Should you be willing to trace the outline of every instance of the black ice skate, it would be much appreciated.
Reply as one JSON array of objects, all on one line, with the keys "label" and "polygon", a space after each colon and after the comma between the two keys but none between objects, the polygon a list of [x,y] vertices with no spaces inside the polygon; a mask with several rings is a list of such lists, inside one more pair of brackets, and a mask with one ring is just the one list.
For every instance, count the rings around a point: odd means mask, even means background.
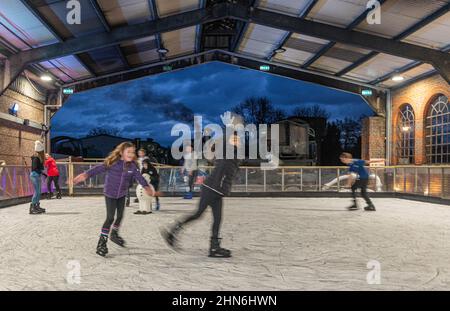
[{"label": "black ice skate", "polygon": [[48,192],[47,194],[47,198],[48,200],[52,199],[53,193],[52,192]]},{"label": "black ice skate", "polygon": [[355,200],[354,203],[350,206],[348,208],[349,211],[354,211],[359,209]]},{"label": "black ice skate", "polygon": [[365,211],[376,211],[376,210],[375,206],[371,203],[365,207],[364,208]]},{"label": "black ice skate", "polygon": [[36,205],[32,203],[30,205],[29,214],[38,214],[45,213],[41,210],[37,209]]},{"label": "black ice skate", "polygon": [[101,235],[99,240],[98,243],[96,253],[101,256],[104,257],[105,257],[108,252],[107,243],[108,238],[106,236],[102,235]]},{"label": "black ice skate", "polygon": [[[173,249],[177,251],[179,250],[178,241],[176,237],[176,232],[179,230],[172,230],[170,231],[163,228],[164,229],[160,229],[160,233],[166,243]],[[180,228],[178,224],[175,228],[179,227]]]},{"label": "black ice skate", "polygon": [[36,209],[42,212],[43,213],[47,212],[46,211],[46,209],[40,207],[40,202],[36,203],[38,204],[35,204]]},{"label": "black ice skate", "polygon": [[131,198],[127,197],[126,201],[126,205],[125,203],[126,207],[128,207],[130,206],[130,199]]},{"label": "black ice skate", "polygon": [[62,199],[61,191],[58,191],[56,197],[58,199]]},{"label": "black ice skate", "polygon": [[123,238],[119,236],[118,231],[116,230],[112,230],[110,234],[110,240],[114,243],[122,247],[125,247],[125,242]]},{"label": "black ice skate", "polygon": [[211,242],[210,246],[209,257],[214,257],[227,258],[231,257],[231,251],[227,249],[223,248],[220,247],[220,238],[211,238]]}]

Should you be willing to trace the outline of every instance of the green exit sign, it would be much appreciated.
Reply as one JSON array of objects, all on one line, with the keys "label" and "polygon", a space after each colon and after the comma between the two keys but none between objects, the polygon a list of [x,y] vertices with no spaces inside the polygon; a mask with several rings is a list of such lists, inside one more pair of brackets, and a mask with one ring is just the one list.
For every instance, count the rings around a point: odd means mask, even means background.
[{"label": "green exit sign", "polygon": [[174,68],[172,66],[168,65],[164,65],[163,68],[164,71],[170,71]]},{"label": "green exit sign", "polygon": [[74,94],[74,89],[70,88],[64,88],[63,90],[63,94],[67,95],[71,95]]},{"label": "green exit sign", "polygon": [[261,71],[270,71],[270,66],[268,65],[262,65],[259,67]]},{"label": "green exit sign", "polygon": [[365,89],[361,91],[361,94],[364,96],[372,96],[373,93],[372,90],[368,89]]}]

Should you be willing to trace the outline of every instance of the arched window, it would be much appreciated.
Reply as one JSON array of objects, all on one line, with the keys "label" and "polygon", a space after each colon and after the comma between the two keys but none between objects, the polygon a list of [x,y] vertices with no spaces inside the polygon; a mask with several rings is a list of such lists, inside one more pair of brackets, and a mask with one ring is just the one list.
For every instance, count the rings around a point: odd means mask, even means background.
[{"label": "arched window", "polygon": [[448,97],[441,95],[434,99],[429,108],[426,119],[426,154],[428,163],[450,163],[450,112],[448,104]]},{"label": "arched window", "polygon": [[401,108],[399,113],[398,130],[398,144],[397,148],[399,161],[399,164],[414,164],[414,159],[415,139],[414,141],[415,133],[415,117],[413,109],[411,105],[407,104]]}]

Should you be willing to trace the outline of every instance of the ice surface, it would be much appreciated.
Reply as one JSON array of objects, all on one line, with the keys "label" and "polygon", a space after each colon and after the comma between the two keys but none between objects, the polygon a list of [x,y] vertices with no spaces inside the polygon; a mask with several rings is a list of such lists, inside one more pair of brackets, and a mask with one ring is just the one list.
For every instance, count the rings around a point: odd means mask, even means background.
[{"label": "ice surface", "polygon": [[[398,199],[374,199],[378,212],[348,211],[344,208],[351,203],[349,199],[315,198],[229,198],[224,201],[223,246],[232,249],[234,257],[229,259],[207,258],[211,214],[209,210],[202,219],[184,231],[181,239],[182,253],[177,253],[168,248],[160,237],[158,227],[170,224],[177,218],[193,210],[197,201],[178,198],[162,198],[162,210],[149,215],[133,215],[138,207],[136,203],[127,209],[121,233],[128,243],[128,248],[121,248],[110,242],[108,257],[102,258],[94,253],[105,214],[104,197],[79,197],[40,202],[48,210],[46,215],[28,215],[28,205],[21,205],[0,210],[0,290],[395,290],[450,289],[450,207]],[[380,284],[368,284],[366,277],[372,271],[366,264],[373,259],[381,263]],[[80,284],[70,284],[67,280],[73,280],[73,265],[67,265],[72,259],[80,263]]]}]

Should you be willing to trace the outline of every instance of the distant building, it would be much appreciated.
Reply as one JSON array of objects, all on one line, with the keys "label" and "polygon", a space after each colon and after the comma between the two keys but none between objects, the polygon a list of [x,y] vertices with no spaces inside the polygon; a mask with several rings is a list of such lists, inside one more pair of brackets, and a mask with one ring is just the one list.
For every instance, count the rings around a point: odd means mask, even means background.
[{"label": "distant building", "polygon": [[317,152],[316,135],[315,131],[307,122],[297,118],[289,118],[276,123],[279,124],[279,144],[280,159],[285,163],[303,165],[314,165],[317,161]]},{"label": "distant building", "polygon": [[105,158],[118,144],[125,142],[133,142],[137,148],[141,148],[146,149],[148,155],[153,162],[163,163],[167,163],[170,161],[168,149],[163,147],[152,139],[147,139],[145,142],[140,139],[132,139],[105,134],[94,135],[82,138],[75,138],[64,136],[54,137],[51,141],[51,147],[52,153],[55,158],[64,158],[68,156],[87,158]]}]

